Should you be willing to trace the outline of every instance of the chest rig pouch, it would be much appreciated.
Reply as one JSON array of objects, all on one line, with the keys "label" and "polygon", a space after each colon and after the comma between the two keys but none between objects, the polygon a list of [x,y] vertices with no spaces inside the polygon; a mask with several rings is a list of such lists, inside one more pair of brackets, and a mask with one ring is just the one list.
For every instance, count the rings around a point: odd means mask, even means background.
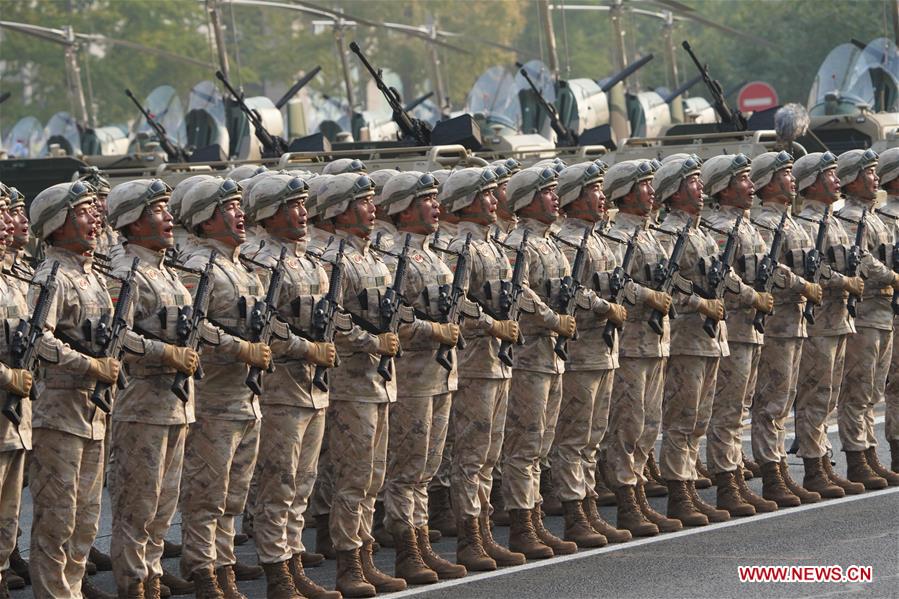
[{"label": "chest rig pouch", "polygon": [[828,260],[834,270],[841,273],[845,273],[848,269],[848,257],[849,247],[845,245],[834,245],[828,248],[827,254]]}]

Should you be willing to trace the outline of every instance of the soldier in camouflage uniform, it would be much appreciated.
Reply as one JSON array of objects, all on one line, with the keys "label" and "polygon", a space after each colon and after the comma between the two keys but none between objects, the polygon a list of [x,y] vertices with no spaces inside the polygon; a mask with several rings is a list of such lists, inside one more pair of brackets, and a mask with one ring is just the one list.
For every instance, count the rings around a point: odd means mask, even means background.
[{"label": "soldier in camouflage uniform", "polygon": [[[894,342],[893,353],[885,391],[886,410],[885,417],[885,437],[889,443],[891,455],[891,462],[890,469],[895,472],[899,472],[899,349],[896,342],[899,319],[894,315]],[[881,153],[878,168],[878,175],[881,186],[888,194],[886,203],[877,211],[884,224],[893,226],[892,230],[895,237],[899,240],[899,148],[891,148]],[[894,261],[892,265],[894,271],[899,268],[894,258],[890,256]]]},{"label": "soldier in camouflage uniform", "polygon": [[[830,455],[831,449],[826,430],[828,417],[836,407],[843,377],[847,337],[856,331],[847,309],[848,291],[861,294],[864,286],[863,278],[846,276],[845,252],[850,243],[841,220],[831,217],[826,227],[820,283],[824,290],[821,306],[814,311],[814,323],[806,322],[808,336],[803,343],[796,400],[796,432],[798,444],[798,456],[804,460],[815,459],[819,461],[828,481],[842,488],[845,494],[858,494],[864,492],[864,486],[839,477],[832,469]],[[836,175],[836,157],[829,152],[808,154],[795,161],[793,169],[798,191],[803,198],[803,209],[796,219],[812,240],[817,240],[818,231],[826,209],[840,199],[839,179]]]},{"label": "soldier in camouflage uniform", "polygon": [[443,211],[453,215],[458,222],[455,237],[450,240],[449,249],[458,253],[462,251],[466,238],[471,235],[468,258],[467,293],[483,307],[479,319],[465,319],[463,331],[467,345],[457,350],[459,389],[454,396],[450,421],[456,442],[451,455],[444,452],[444,461],[449,460],[453,493],[452,504],[457,516],[457,561],[470,570],[488,570],[525,563],[524,555],[512,552],[494,541],[489,522],[491,488],[498,484],[493,477],[493,471],[501,453],[512,370],[497,357],[501,340],[513,342],[518,339],[518,322],[498,319],[498,291],[502,280],[509,280],[511,268],[503,250],[489,234],[496,219],[496,199],[497,179],[494,168],[467,168],[450,173],[440,193]]},{"label": "soldier in camouflage uniform", "polygon": [[[199,357],[194,349],[176,346],[176,323],[179,309],[190,303],[190,295],[175,273],[164,264],[165,250],[173,246],[173,219],[166,209],[171,189],[161,180],[138,179],[117,186],[108,196],[109,224],[128,241],[122,252],[111,261],[110,267],[116,277],[126,277],[135,257],[140,260],[134,279],[132,309],[133,328],[145,337],[146,351],[140,362],[128,365],[129,385],[118,392],[115,410],[111,416],[110,455],[110,490],[113,520],[111,550],[113,572],[120,595],[159,597],[163,541],[177,507],[187,426],[195,420],[192,379],[188,379],[188,400],[182,401],[170,389],[175,373],[193,375]],[[109,284],[111,296],[118,297],[120,283],[113,278]]]},{"label": "soldier in camouflage uniform", "polygon": [[[38,266],[35,277],[38,282],[46,282],[54,262],[59,263],[58,286],[51,301],[41,353],[43,363],[36,387],[30,481],[34,507],[30,564],[34,594],[40,597],[80,597],[87,556],[97,531],[102,490],[106,414],[89,400],[97,382],[114,384],[121,364],[115,358],[93,358],[101,351],[93,339],[93,328],[104,314],[111,315],[113,305],[104,283],[92,269],[92,253],[96,243],[95,197],[93,188],[81,181],[53,185],[39,194],[31,204],[29,214],[35,236],[48,244],[45,261]],[[32,310],[40,289],[32,287],[28,300]]]},{"label": "soldier in camouflage uniform", "polygon": [[192,242],[193,237],[180,222],[180,216],[182,201],[188,190],[196,183],[208,180],[214,179],[214,175],[204,174],[189,177],[177,183],[172,190],[171,197],[168,204],[168,210],[175,220],[175,227],[174,231],[175,241],[175,247],[181,251],[186,251]]},{"label": "soldier in camouflage uniform", "polygon": [[385,207],[379,202],[385,185],[393,175],[397,174],[397,170],[387,169],[381,169],[374,172],[369,175],[374,184],[374,193],[373,200],[376,206],[376,221],[373,233],[373,238],[377,240],[377,244],[379,248],[385,251],[391,250],[395,244],[397,235],[397,231],[396,227],[385,211]]},{"label": "soldier in camouflage uniform", "polygon": [[868,490],[899,485],[899,475],[881,465],[877,453],[873,409],[877,402],[883,397],[892,354],[893,338],[893,314],[891,305],[894,289],[899,288],[899,276],[890,266],[895,237],[893,228],[884,223],[873,209],[879,182],[876,171],[879,156],[872,150],[852,150],[839,155],[836,172],[845,198],[845,206],[836,214],[845,226],[850,239],[854,241],[863,210],[868,209],[866,217],[867,230],[862,245],[863,257],[859,272],[865,280],[864,292],[857,305],[855,323],[857,332],[847,340],[844,379],[853,383],[842,387],[838,404],[838,421],[841,444],[847,457],[849,481],[862,482]]},{"label": "soldier in camouflage uniform", "polygon": [[554,537],[543,525],[540,488],[541,461],[546,459],[553,442],[562,396],[561,383],[565,365],[553,350],[559,335],[569,338],[575,334],[576,322],[573,316],[556,313],[550,306],[556,303],[562,277],[570,274],[570,264],[551,236],[556,230],[555,222],[559,214],[557,194],[558,174],[550,167],[523,169],[511,177],[507,189],[509,209],[519,217],[518,225],[504,241],[511,261],[522,242],[525,230],[531,233],[524,248],[527,261],[524,279],[533,293],[534,313],[524,315],[520,322],[524,343],[515,349],[503,454],[503,495],[510,514],[510,549],[538,559],[577,552],[577,544]]},{"label": "soldier in camouflage uniform", "polygon": [[15,188],[7,188],[9,193],[8,198],[9,204],[8,208],[11,224],[6,241],[3,267],[21,277],[23,279],[14,279],[10,278],[9,283],[19,289],[24,298],[28,295],[29,281],[33,276],[34,270],[28,260],[26,249],[30,242],[29,225],[24,195]]},{"label": "soldier in camouflage uniform", "polygon": [[[600,338],[609,320],[618,327],[622,326],[627,314],[624,304],[613,304],[599,298],[598,293],[589,297],[590,309],[576,311],[577,326],[583,339],[569,344],[569,354],[563,377],[563,396],[551,458],[554,467],[556,491],[565,513],[565,538],[585,547],[589,546],[592,536],[596,546],[604,545],[606,541],[623,542],[632,538],[627,530],[618,530],[601,518],[597,509],[595,485],[597,453],[607,430],[614,372],[618,365],[617,342],[611,348]],[[557,236],[564,242],[561,248],[572,265],[586,230],[590,231],[585,248],[583,273],[579,282],[587,289],[609,293],[609,274],[615,267],[615,256],[603,237],[596,232],[597,223],[603,220],[606,214],[602,182],[607,165],[587,162],[562,169],[559,186],[560,208],[566,214]]]},{"label": "soldier in camouflage uniform", "polygon": [[[374,540],[371,535],[376,496],[383,482],[387,459],[388,405],[396,400],[396,375],[391,363],[389,380],[385,380],[376,370],[381,356],[392,356],[398,351],[398,339],[393,332],[383,332],[350,342],[338,340],[339,366],[332,371],[328,416],[328,448],[333,476],[333,489],[329,529],[337,559],[336,587],[347,597],[370,597],[379,592],[390,592],[405,589],[405,580],[388,576],[375,567],[372,558]],[[333,237],[323,256],[326,260],[336,260],[340,240],[345,242],[343,291],[344,305],[360,322],[377,330],[379,300],[392,280],[386,265],[368,245],[374,222],[375,208],[372,202],[374,183],[364,174],[344,173],[327,180],[318,191],[316,203],[309,211]]]},{"label": "soldier in camouflage uniform", "polygon": [[510,210],[507,197],[508,185],[508,180],[515,174],[521,170],[521,164],[516,160],[512,158],[498,160],[493,162],[491,166],[498,167],[503,167],[507,172],[506,177],[508,177],[503,184],[498,184],[495,194],[497,202],[497,207],[496,211],[497,219],[495,225],[503,236],[508,235],[517,226],[518,218],[516,214]]},{"label": "soldier in camouflage uniform", "polygon": [[[432,551],[428,535],[428,486],[440,463],[448,425],[452,394],[458,387],[457,355],[454,348],[459,336],[459,323],[442,323],[440,303],[442,295],[448,292],[453,279],[452,271],[430,246],[428,236],[437,230],[439,215],[436,180],[431,174],[410,171],[394,175],[385,185],[377,207],[398,228],[393,251],[403,251],[405,240],[409,241],[408,261],[401,294],[416,312],[416,320],[399,328],[404,354],[397,364],[397,403],[390,407],[390,433],[388,443],[388,461],[384,492],[386,529],[391,532],[396,550],[396,574],[411,584],[429,584],[441,579],[460,578],[468,572],[464,566],[449,563]],[[438,363],[435,356],[441,347],[447,348],[448,369]],[[395,254],[384,257],[394,271],[399,258]],[[468,316],[478,318],[479,310],[471,305]]]},{"label": "soldier in camouflage uniform", "polygon": [[107,216],[107,198],[111,189],[109,181],[97,167],[90,167],[88,173],[80,178],[81,181],[90,184],[94,189],[96,193],[95,210],[97,222],[97,247],[94,253],[110,258],[121,251],[121,238],[116,230],[109,224]]}]

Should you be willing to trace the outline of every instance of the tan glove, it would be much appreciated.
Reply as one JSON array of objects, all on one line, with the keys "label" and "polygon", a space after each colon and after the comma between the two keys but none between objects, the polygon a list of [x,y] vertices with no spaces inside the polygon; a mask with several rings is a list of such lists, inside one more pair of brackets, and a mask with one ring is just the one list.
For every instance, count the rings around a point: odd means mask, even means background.
[{"label": "tan glove", "polygon": [[90,378],[98,380],[111,385],[116,383],[121,366],[120,362],[114,358],[107,357],[105,358],[89,358],[90,364],[87,373]]},{"label": "tan glove", "polygon": [[806,282],[802,294],[805,297],[811,302],[816,305],[820,305],[823,297],[823,290],[821,286],[814,283]]},{"label": "tan glove", "polygon": [[770,313],[773,311],[774,299],[772,294],[765,292],[756,292],[752,307],[758,311],[766,313]]},{"label": "tan glove", "polygon": [[237,356],[239,360],[251,366],[262,369],[267,369],[270,365],[272,353],[270,348],[267,344],[261,343],[252,343],[241,340],[241,346]]},{"label": "tan glove", "polygon": [[431,335],[434,340],[439,342],[442,345],[451,346],[455,346],[458,341],[460,332],[458,324],[431,322]]},{"label": "tan glove", "polygon": [[336,349],[334,343],[324,342],[314,342],[309,344],[309,348],[304,356],[306,361],[316,365],[328,367],[333,367],[336,361]]},{"label": "tan glove", "polygon": [[559,314],[559,323],[553,330],[560,335],[567,338],[572,338],[576,332],[576,319],[572,316],[563,314]]},{"label": "tan glove", "polygon": [[27,397],[29,396],[33,381],[32,373],[25,369],[9,369],[10,381],[4,387],[5,390],[14,394],[20,397]]},{"label": "tan glove", "polygon": [[622,326],[627,318],[627,310],[622,304],[610,304],[610,308],[606,315],[607,319],[618,326]]},{"label": "tan glove", "polygon": [[384,333],[377,335],[378,343],[377,353],[383,355],[394,356],[398,353],[400,345],[399,344],[399,340],[396,334],[392,333]]},{"label": "tan glove", "polygon": [[700,303],[696,310],[706,317],[719,321],[723,319],[725,314],[724,302],[720,299],[700,299]]},{"label": "tan glove", "polygon": [[167,366],[174,368],[184,374],[192,376],[198,367],[199,359],[197,352],[190,348],[166,344],[163,349],[162,359],[162,363]]},{"label": "tan glove", "polygon": [[861,297],[864,291],[865,286],[864,281],[861,277],[847,277],[843,283],[843,289],[856,296]]},{"label": "tan glove", "polygon": [[660,291],[655,291],[649,290],[645,303],[653,309],[666,313],[670,310],[670,306],[673,298],[670,295]]},{"label": "tan glove", "polygon": [[490,335],[504,341],[513,342],[511,343],[517,342],[520,333],[518,324],[516,321],[508,320],[494,320],[491,325],[489,331]]}]

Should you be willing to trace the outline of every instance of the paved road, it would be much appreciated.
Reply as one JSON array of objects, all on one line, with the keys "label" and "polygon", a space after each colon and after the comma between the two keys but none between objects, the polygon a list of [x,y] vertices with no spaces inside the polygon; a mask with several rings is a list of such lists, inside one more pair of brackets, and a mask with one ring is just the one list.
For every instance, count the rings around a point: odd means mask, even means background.
[{"label": "paved road", "polygon": [[[581,598],[605,596],[625,598],[684,597],[809,597],[852,596],[899,598],[899,487],[883,491],[680,532],[592,551],[426,587],[415,587],[394,596],[420,594],[430,598],[489,597],[534,597]],[[738,565],[862,565],[874,567],[872,583],[739,583],[737,572]],[[307,570],[311,577],[330,588],[334,582],[334,563],[329,561],[320,567]],[[31,513],[30,496],[23,503],[21,548],[27,559]],[[108,550],[110,525],[108,505],[105,501],[97,546]],[[264,580],[239,583],[242,591],[251,599],[265,598]],[[435,550],[451,560],[454,556],[455,539],[445,539],[435,544]],[[394,552],[385,548],[375,558],[384,571],[392,572]],[[238,558],[249,563],[257,561],[252,541],[238,548]],[[883,417],[879,411],[877,422],[882,462],[888,459],[888,450],[883,438]],[[105,572],[93,577],[97,585],[111,592],[115,589],[110,573]],[[790,462],[792,477],[802,480],[801,460],[791,456]],[[562,518],[548,518],[549,529],[561,534]],[[168,536],[177,542],[180,536],[180,515]],[[503,543],[509,534],[507,528],[497,527],[495,534]],[[714,502],[714,488],[700,492],[707,501]],[[164,562],[167,569],[177,573],[178,563],[175,559]],[[11,593],[17,599],[32,596],[30,589]],[[306,530],[307,546],[314,547],[314,530]],[[835,456],[838,470],[846,470],[842,453]],[[651,500],[656,509],[664,510],[665,498]],[[605,518],[614,519],[614,508],[601,508]],[[834,446],[840,447],[834,426],[829,436]],[[762,484],[755,479],[749,483],[758,493]],[[746,452],[750,452],[747,435],[744,439]]]}]

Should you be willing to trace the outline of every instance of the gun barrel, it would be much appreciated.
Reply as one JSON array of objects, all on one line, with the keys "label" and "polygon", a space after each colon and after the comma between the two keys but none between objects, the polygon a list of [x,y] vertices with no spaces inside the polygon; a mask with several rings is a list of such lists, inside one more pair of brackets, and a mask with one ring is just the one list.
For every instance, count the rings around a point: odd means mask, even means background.
[{"label": "gun barrel", "polygon": [[299,79],[275,104],[276,108],[280,109],[316,76],[321,70],[321,66],[317,65],[308,73]]},{"label": "gun barrel", "polygon": [[663,100],[666,104],[670,104],[674,100],[690,89],[702,79],[702,75],[696,75],[696,76],[683,84],[663,98]]},{"label": "gun barrel", "polygon": [[616,85],[644,66],[654,58],[654,54],[650,53],[633,62],[607,80],[606,82],[601,85],[601,89],[604,93],[609,91]]}]

